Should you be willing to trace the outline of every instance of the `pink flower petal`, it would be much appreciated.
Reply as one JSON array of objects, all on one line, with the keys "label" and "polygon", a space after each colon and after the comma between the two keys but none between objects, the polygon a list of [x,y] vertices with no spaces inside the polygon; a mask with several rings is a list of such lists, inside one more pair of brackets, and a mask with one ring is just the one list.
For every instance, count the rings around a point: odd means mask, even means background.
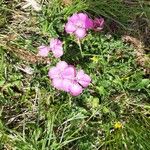
[{"label": "pink flower petal", "polygon": [[57,45],[61,46],[61,48],[63,44],[62,41],[61,42],[58,38],[57,40]]},{"label": "pink flower petal", "polygon": [[90,84],[91,80],[91,78],[87,75],[85,74],[83,79],[78,81],[80,82],[79,83],[85,88]]},{"label": "pink flower petal", "polygon": [[38,55],[43,57],[47,57],[50,50],[51,49],[47,46],[43,46],[45,45],[38,47],[39,50]]},{"label": "pink flower petal", "polygon": [[81,78],[80,77],[81,75],[81,77],[85,74],[83,70],[79,70],[77,73],[77,77]]},{"label": "pink flower petal", "polygon": [[77,72],[77,74],[76,78],[77,82],[83,86],[85,88],[90,84],[91,80],[90,76],[86,74],[85,74],[83,70],[81,70]]},{"label": "pink flower petal", "polygon": [[97,31],[99,31],[103,29],[104,25],[104,19],[102,18],[95,18],[93,22],[94,24],[94,29]]},{"label": "pink flower petal", "polygon": [[86,30],[82,28],[78,28],[75,32],[75,35],[79,38],[81,39],[85,37],[86,35]]},{"label": "pink flower petal", "polygon": [[56,50],[52,50],[52,52],[55,58],[60,58],[63,54],[63,50],[62,49],[58,49]]},{"label": "pink flower petal", "polygon": [[59,90],[63,90],[63,80],[58,78],[56,78],[52,80],[52,84],[55,88]]},{"label": "pink flower petal", "polygon": [[77,20],[75,24],[76,27],[76,31],[78,28],[85,28],[85,22],[84,22],[81,20]]},{"label": "pink flower petal", "polygon": [[48,76],[52,79],[61,77],[60,76],[60,71],[57,67],[54,67],[50,68],[50,69],[48,73]]},{"label": "pink flower petal", "polygon": [[62,47],[62,43],[59,39],[55,38],[57,39],[53,38],[50,40],[50,49],[53,50],[57,49],[58,45],[60,47]]},{"label": "pink flower petal", "polygon": [[68,65],[65,61],[61,61],[59,62],[58,62],[56,66],[59,70],[63,71],[64,69],[68,67]]},{"label": "pink flower petal", "polygon": [[52,38],[50,41],[50,48],[53,49],[54,49],[55,45],[57,45],[57,39]]},{"label": "pink flower petal", "polygon": [[86,21],[87,18],[88,20],[88,15],[83,13],[79,13],[78,15],[80,19],[80,20],[85,21]]},{"label": "pink flower petal", "polygon": [[81,94],[83,90],[83,88],[77,83],[76,83],[72,84],[72,86],[70,88],[70,94],[73,96],[77,96]]},{"label": "pink flower petal", "polygon": [[94,26],[93,20],[89,18],[87,19],[85,25],[86,23],[86,29],[92,29]]},{"label": "pink flower petal", "polygon": [[63,79],[63,83],[62,81],[63,86],[63,90],[67,92],[71,91],[70,90],[70,86],[71,88],[72,84],[71,80],[67,79]]},{"label": "pink flower petal", "polygon": [[81,13],[78,14],[78,15],[82,22],[82,28],[89,29],[91,29],[93,26],[93,20],[89,18],[87,14]]},{"label": "pink flower petal", "polygon": [[86,22],[88,21],[85,21],[89,19],[88,18],[87,14],[81,13],[79,13],[78,16],[79,17],[77,21],[76,19],[76,23],[75,23],[78,28],[82,28],[86,29]]},{"label": "pink flower petal", "polygon": [[76,29],[76,28],[72,22],[68,22],[65,26],[65,31],[68,33],[73,33]]},{"label": "pink flower petal", "polygon": [[74,67],[72,66],[68,66],[67,69],[66,67],[62,73],[62,77],[65,79],[67,79],[74,80],[75,79],[76,71]]},{"label": "pink flower petal", "polygon": [[76,14],[74,14],[67,20],[70,21],[73,23],[75,23],[79,18],[78,14],[74,13]]}]

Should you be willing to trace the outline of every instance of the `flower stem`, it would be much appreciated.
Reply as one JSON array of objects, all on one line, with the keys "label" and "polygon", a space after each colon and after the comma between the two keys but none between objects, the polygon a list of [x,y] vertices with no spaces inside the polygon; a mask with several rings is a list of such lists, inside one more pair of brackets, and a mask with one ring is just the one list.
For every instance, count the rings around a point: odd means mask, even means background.
[{"label": "flower stem", "polygon": [[83,58],[83,53],[80,40],[78,37],[78,43],[81,55]]}]

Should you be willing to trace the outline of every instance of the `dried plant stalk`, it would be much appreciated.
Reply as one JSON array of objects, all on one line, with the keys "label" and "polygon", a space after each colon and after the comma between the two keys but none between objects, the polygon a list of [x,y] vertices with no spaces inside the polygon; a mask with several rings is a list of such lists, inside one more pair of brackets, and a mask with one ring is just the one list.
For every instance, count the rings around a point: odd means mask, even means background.
[{"label": "dried plant stalk", "polygon": [[49,63],[50,61],[48,57],[44,57],[44,58],[28,51],[24,49],[21,48],[21,49],[11,45],[12,46],[7,46],[7,50],[14,53],[16,56],[25,61],[27,61],[31,63]]},{"label": "dried plant stalk", "polygon": [[2,42],[1,46],[3,47],[8,51],[14,54],[22,60],[32,63],[44,63],[46,64],[50,62],[50,59],[47,57],[42,57],[35,54],[26,50],[27,49],[19,48],[16,46],[10,43],[9,41],[11,41],[11,38],[15,38],[11,35],[8,35],[6,36],[1,40]]},{"label": "dried plant stalk", "polygon": [[62,3],[65,5],[71,5],[73,1],[71,0],[62,0]]}]

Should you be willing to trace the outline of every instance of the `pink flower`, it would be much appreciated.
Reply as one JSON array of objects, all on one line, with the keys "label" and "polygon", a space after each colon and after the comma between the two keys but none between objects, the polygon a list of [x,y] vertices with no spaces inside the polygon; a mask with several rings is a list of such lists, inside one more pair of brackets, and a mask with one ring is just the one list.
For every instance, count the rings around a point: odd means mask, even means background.
[{"label": "pink flower", "polygon": [[70,93],[72,96],[76,96],[80,95],[83,91],[83,88],[76,82],[75,81],[72,85],[71,87],[70,85]]},{"label": "pink flower", "polygon": [[83,70],[81,70],[77,72],[76,78],[77,82],[85,88],[90,84],[91,80],[90,76],[89,76],[86,74],[85,74]]},{"label": "pink flower", "polygon": [[73,66],[69,65],[64,61],[59,61],[61,62],[57,63],[56,67],[53,67],[50,69],[48,74],[52,81],[52,84],[56,89],[68,92],[69,93],[73,96],[77,96],[81,94],[83,90],[83,88],[87,87],[90,83],[91,82],[91,78],[86,74],[85,74],[83,70],[80,70],[78,73],[76,70]]},{"label": "pink flower", "polygon": [[93,21],[93,29],[96,31],[101,31],[103,29],[104,25],[104,19],[102,18],[95,18]]},{"label": "pink flower", "polygon": [[63,51],[62,42],[58,39],[56,39],[52,38],[50,42],[50,48],[55,57],[58,58],[62,56],[63,55]]},{"label": "pink flower", "polygon": [[87,14],[81,13],[77,13],[79,14],[73,14],[68,20],[67,24],[65,26],[65,30],[66,32],[71,34],[75,34],[77,37],[78,38],[82,39],[83,38],[86,36],[86,32],[87,30],[92,28],[93,26],[93,21],[89,18]]},{"label": "pink flower", "polygon": [[39,49],[38,55],[43,57],[47,57],[50,50],[51,49],[47,46],[43,45],[37,48]]},{"label": "pink flower", "polygon": [[39,50],[38,55],[43,57],[47,57],[50,50],[52,51],[53,55],[57,58],[61,57],[63,54],[63,46],[61,45],[63,45],[61,41],[58,39],[56,39],[52,38],[50,42],[50,46],[47,46],[43,45],[38,48]]},{"label": "pink flower", "polygon": [[59,90],[63,90],[64,91],[69,92],[69,90],[71,83],[71,79],[74,79],[75,74],[75,70],[65,62],[63,61],[59,61],[61,62],[57,63],[56,67],[53,67],[50,69],[48,74],[49,76],[52,80],[52,82],[53,86]]},{"label": "pink flower", "polygon": [[56,67],[53,67],[50,69],[48,74],[51,79],[57,78],[61,78],[62,72],[63,74],[64,69],[68,67],[68,65],[65,61],[61,61],[57,63]]}]

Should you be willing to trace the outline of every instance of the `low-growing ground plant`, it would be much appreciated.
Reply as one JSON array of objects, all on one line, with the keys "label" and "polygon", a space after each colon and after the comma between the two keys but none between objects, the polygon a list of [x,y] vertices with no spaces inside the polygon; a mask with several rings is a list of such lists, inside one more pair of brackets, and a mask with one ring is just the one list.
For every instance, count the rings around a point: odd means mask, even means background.
[{"label": "low-growing ground plant", "polygon": [[[150,150],[150,117],[149,119],[150,111],[150,81],[149,77],[150,71],[148,44],[145,47],[144,42],[132,36],[137,35],[133,31],[131,36],[131,32],[129,22],[133,23],[136,16],[145,14],[146,22],[148,18],[149,4],[145,1],[137,1],[133,2],[127,1],[122,2],[118,0],[111,2],[105,1],[74,0],[28,1],[24,2],[18,1],[8,1],[0,0],[0,103],[0,149],[13,150],[114,150],[129,150]],[[148,29],[147,25],[142,27]],[[141,30],[137,29],[140,35]],[[131,16],[129,12],[132,12]]]}]

